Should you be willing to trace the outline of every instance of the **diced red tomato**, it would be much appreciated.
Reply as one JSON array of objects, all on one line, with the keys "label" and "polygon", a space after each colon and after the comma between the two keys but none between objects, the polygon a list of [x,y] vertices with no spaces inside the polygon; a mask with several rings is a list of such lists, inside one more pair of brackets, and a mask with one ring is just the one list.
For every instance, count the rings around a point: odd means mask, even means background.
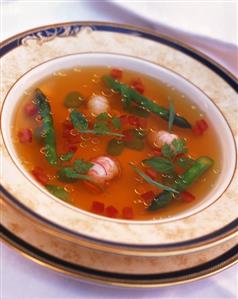
[{"label": "diced red tomato", "polygon": [[206,121],[203,119],[197,121],[196,122],[192,129],[194,134],[194,135],[199,136],[203,135],[204,132],[208,129],[208,125]]},{"label": "diced red tomato", "polygon": [[120,116],[120,119],[122,127],[125,127],[129,125],[128,119],[128,115],[124,115]]},{"label": "diced red tomato", "polygon": [[46,185],[48,181],[48,176],[47,176],[42,168],[37,166],[37,167],[34,168],[31,173],[32,173],[32,174],[38,182],[42,184],[42,185]]},{"label": "diced red tomato", "polygon": [[105,208],[103,203],[98,201],[93,201],[91,208],[91,211],[98,214],[103,214],[104,210],[104,208]]},{"label": "diced red tomato", "polygon": [[132,80],[131,83],[131,87],[133,88],[138,92],[142,94],[143,94],[145,89],[141,79],[140,78],[136,78]]},{"label": "diced red tomato", "polygon": [[189,192],[185,191],[184,191],[180,193],[180,197],[183,201],[187,202],[191,202],[195,200],[195,196]]},{"label": "diced red tomato", "polygon": [[133,132],[130,130],[125,130],[121,133],[125,136],[121,139],[126,142],[130,142],[133,138]]},{"label": "diced red tomato", "polygon": [[153,155],[157,156],[161,156],[162,152],[161,154],[161,149],[159,148],[153,150]]},{"label": "diced red tomato", "polygon": [[155,198],[155,194],[152,190],[150,191],[149,191],[145,193],[144,193],[140,196],[146,201],[151,201]]},{"label": "diced red tomato", "polygon": [[208,129],[208,125],[206,121],[203,119],[202,119],[198,121],[197,120],[196,124],[203,132],[207,130]]},{"label": "diced red tomato", "polygon": [[32,141],[32,132],[31,130],[26,128],[27,129],[23,129],[18,132],[18,136],[20,143],[31,143]]},{"label": "diced red tomato", "polygon": [[195,124],[192,128],[193,134],[196,136],[201,136],[203,133],[203,131],[196,125]]},{"label": "diced red tomato", "polygon": [[128,116],[128,121],[129,125],[138,127],[139,125],[139,118],[135,116],[131,115]]},{"label": "diced red tomato", "polygon": [[67,144],[63,147],[65,147],[65,151],[68,152],[76,152],[78,148],[76,145],[72,144]]},{"label": "diced red tomato", "polygon": [[147,119],[143,118],[138,118],[137,127],[140,128],[144,129],[147,128]]},{"label": "diced red tomato", "polygon": [[63,129],[72,130],[74,127],[71,121],[67,120],[66,120],[61,124],[63,125]]},{"label": "diced red tomato", "polygon": [[31,117],[37,114],[38,110],[38,108],[36,104],[32,103],[27,103],[24,107],[25,114],[30,117]]},{"label": "diced red tomato", "polygon": [[145,171],[145,172],[148,176],[154,180],[158,178],[158,174],[154,169],[150,168],[146,168]]},{"label": "diced red tomato", "polygon": [[116,218],[118,213],[118,211],[114,206],[110,205],[111,206],[106,207],[105,211],[106,215],[107,216],[111,218]]},{"label": "diced red tomato", "polygon": [[121,78],[123,73],[122,74],[122,70],[114,68],[114,69],[111,70],[110,75],[115,79],[120,79]]},{"label": "diced red tomato", "polygon": [[71,135],[69,132],[69,134],[66,138],[68,143],[71,144],[76,144],[81,142],[82,141],[80,135],[80,134],[75,135]]},{"label": "diced red tomato", "polygon": [[122,217],[125,219],[129,219],[127,220],[132,219],[134,218],[134,215],[132,207],[127,207],[123,208],[122,213]]}]

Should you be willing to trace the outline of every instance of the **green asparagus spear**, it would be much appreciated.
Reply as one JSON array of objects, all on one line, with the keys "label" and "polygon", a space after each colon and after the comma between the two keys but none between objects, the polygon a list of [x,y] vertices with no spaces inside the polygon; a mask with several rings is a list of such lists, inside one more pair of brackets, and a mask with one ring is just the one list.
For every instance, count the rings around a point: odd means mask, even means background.
[{"label": "green asparagus spear", "polygon": [[[169,121],[169,111],[165,108],[161,106],[149,99],[143,96],[135,90],[127,85],[119,82],[120,81],[115,80],[110,76],[104,76],[103,79],[107,86],[115,91],[119,92],[123,97],[125,97],[130,100],[143,107],[149,111],[159,116],[163,119],[167,121]],[[173,124],[175,125],[184,128],[191,128],[191,124],[184,118],[176,114],[174,115]]]},{"label": "green asparagus spear", "polygon": [[[181,175],[180,179],[177,180],[172,187],[174,189],[178,191],[179,192],[181,192],[185,190],[200,177],[205,172],[213,165],[214,161],[208,157],[199,157],[189,169],[185,171],[185,173]],[[171,192],[166,192],[164,191],[158,195],[152,202],[148,208],[149,211],[154,211],[161,207],[162,207],[169,203],[175,194]]]},{"label": "green asparagus spear", "polygon": [[39,108],[39,111],[42,118],[43,126],[42,128],[44,133],[44,141],[46,153],[46,158],[51,165],[56,166],[57,164],[57,158],[58,160],[56,149],[56,143],[55,132],[52,115],[51,114],[51,109],[47,98],[40,89],[36,89],[35,96],[36,102]]}]

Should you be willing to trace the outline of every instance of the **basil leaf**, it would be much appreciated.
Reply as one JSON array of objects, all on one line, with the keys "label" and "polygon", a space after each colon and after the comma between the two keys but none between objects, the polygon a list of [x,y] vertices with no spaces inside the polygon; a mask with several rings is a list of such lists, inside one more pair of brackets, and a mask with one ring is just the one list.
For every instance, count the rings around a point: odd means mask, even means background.
[{"label": "basil leaf", "polygon": [[107,123],[101,122],[95,122],[94,127],[94,129],[95,133],[101,135],[99,134],[104,135],[102,134],[108,133],[110,132],[109,125],[108,127]]},{"label": "basil leaf", "polygon": [[144,164],[151,167],[155,170],[161,173],[165,173],[166,174],[170,173],[174,171],[174,164],[169,160],[165,158],[159,157],[152,157],[152,158],[144,160],[143,161]]},{"label": "basil leaf", "polygon": [[60,181],[73,183],[74,182],[80,179],[81,180],[86,180],[90,181],[92,180],[89,176],[82,174],[76,172],[73,167],[64,167],[59,170],[57,174]]},{"label": "basil leaf", "polygon": [[112,124],[115,129],[120,130],[121,128],[121,122],[120,118],[119,118],[115,116],[113,116],[112,119]]},{"label": "basil leaf", "polygon": [[144,140],[141,138],[134,136],[132,140],[131,141],[125,142],[125,145],[127,148],[135,150],[140,151],[144,149]]},{"label": "basil leaf", "polygon": [[107,146],[107,152],[108,154],[113,156],[117,156],[121,154],[124,148],[124,142],[116,139],[111,139],[113,140],[110,140]]},{"label": "basil leaf", "polygon": [[81,93],[74,91],[76,92],[71,92],[67,94],[64,100],[64,106],[68,108],[78,108],[80,106],[84,99],[83,98],[80,94]]},{"label": "basil leaf", "polygon": [[179,193],[178,191],[170,187],[164,185],[156,181],[155,181],[148,176],[139,169],[133,165],[131,165],[132,169],[139,175],[147,182],[150,183],[150,184],[155,186],[160,189],[175,193]]},{"label": "basil leaf", "polygon": [[85,161],[82,159],[78,159],[74,161],[74,171],[75,171],[80,174],[84,174],[88,173],[89,169],[93,166],[93,163]]},{"label": "basil leaf", "polygon": [[191,167],[195,162],[193,159],[186,157],[181,157],[177,160],[177,164],[182,168],[187,169]]},{"label": "basil leaf", "polygon": [[175,156],[176,155],[183,153],[187,153],[187,148],[186,150],[185,145],[186,143],[184,139],[180,139],[180,138],[178,139],[174,139],[172,142],[173,147],[175,152]]},{"label": "basil leaf", "polygon": [[100,113],[98,116],[97,114],[96,121],[106,121],[110,119],[110,118],[107,112],[102,112],[104,113]]},{"label": "basil leaf", "polygon": [[170,99],[169,104],[169,114],[168,127],[168,131],[171,132],[172,130],[173,125],[175,116],[175,112],[173,103]]},{"label": "basil leaf", "polygon": [[170,145],[166,144],[164,144],[161,148],[161,153],[162,153],[164,157],[169,158],[173,158],[175,154],[173,150]]},{"label": "basil leaf", "polygon": [[69,197],[69,193],[61,186],[53,185],[47,185],[45,186],[48,191],[55,196],[61,199],[61,200],[68,201]]},{"label": "basil leaf", "polygon": [[87,120],[82,114],[82,113],[74,109],[75,110],[72,110],[70,114],[70,118],[73,124],[74,128],[80,130],[84,130],[88,128],[88,124]]}]

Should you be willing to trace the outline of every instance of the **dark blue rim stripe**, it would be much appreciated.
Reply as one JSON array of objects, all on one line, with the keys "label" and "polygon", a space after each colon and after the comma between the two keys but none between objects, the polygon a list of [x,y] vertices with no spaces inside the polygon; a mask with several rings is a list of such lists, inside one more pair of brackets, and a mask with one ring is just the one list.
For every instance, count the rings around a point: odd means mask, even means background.
[{"label": "dark blue rim stripe", "polygon": [[[130,29],[119,25],[116,27],[109,25],[100,25],[96,23],[92,25],[93,30],[122,33],[139,35],[144,38],[158,42],[166,45],[176,49],[193,58],[205,65],[212,70],[226,81],[234,90],[238,92],[238,85],[236,81],[232,78],[218,66],[192,50],[178,43],[161,36],[142,31],[135,29]],[[0,49],[0,57],[4,55],[16,47],[21,45],[22,40],[28,35],[24,35],[24,36],[9,43],[4,46]],[[49,31],[52,27],[51,25],[43,30],[42,29],[34,32],[34,34],[41,32],[42,33],[47,30]],[[77,25],[77,23],[72,23],[72,29],[85,27],[85,25]],[[60,33],[62,33],[62,26],[55,26],[56,30]],[[66,23],[66,27],[71,25]]]},{"label": "dark blue rim stripe", "polygon": [[0,185],[0,192],[5,196],[3,197],[10,199],[16,205],[21,209],[25,210],[28,213],[35,218],[36,217],[42,222],[47,224],[51,226],[53,225],[58,230],[66,232],[74,236],[87,240],[107,245],[115,246],[116,245],[120,247],[140,249],[142,250],[147,249],[152,249],[150,250],[159,249],[164,249],[177,248],[187,246],[189,246],[219,237],[219,236],[224,234],[228,231],[234,230],[238,225],[238,219],[233,221],[226,226],[221,229],[201,237],[183,242],[179,242],[175,244],[170,244],[146,245],[137,245],[127,244],[105,241],[91,237],[80,234],[60,226],[60,225],[51,222],[47,219],[37,214],[24,205],[20,202],[6,190]]},{"label": "dark blue rim stripe", "polygon": [[[116,245],[121,247],[141,249],[154,249],[177,248],[194,245],[206,241],[214,239],[234,229],[238,226],[238,218],[221,229],[214,232],[198,238],[174,244],[142,245],[131,245],[111,242],[109,241],[104,241],[94,238],[86,236],[80,234],[64,228],[38,215],[22,204],[6,190],[0,185],[0,192],[2,192],[4,196],[8,198],[18,206],[34,217],[36,217],[43,222],[60,230],[84,239],[103,244],[115,246]],[[113,32],[136,35],[167,45],[180,51],[181,52],[186,54],[201,62],[221,77],[233,88],[238,92],[238,86],[237,82],[218,66],[204,57],[176,42],[170,40],[166,38],[136,29],[135,28],[131,29],[118,25],[113,26],[104,24],[103,26],[96,23],[91,26],[93,30]],[[75,28],[80,28],[91,25],[88,23],[80,23],[74,22],[72,23],[66,23],[61,26],[55,26],[49,25],[49,27],[44,27],[44,29],[39,29],[29,35],[34,35],[41,32],[44,35],[46,31],[52,31],[54,27],[60,35],[63,31],[63,26],[72,26],[72,33]],[[23,33],[23,36],[4,45],[0,50],[0,57],[4,55],[13,49],[22,44],[22,40],[30,33]]]},{"label": "dark blue rim stripe", "polygon": [[223,263],[229,259],[235,258],[238,254],[238,244],[226,252],[218,257],[210,261],[197,266],[182,270],[165,273],[149,274],[128,274],[116,273],[98,270],[86,267],[62,260],[58,258],[44,252],[24,241],[16,236],[6,229],[7,228],[2,227],[1,230],[5,238],[16,245],[20,247],[23,252],[25,251],[32,256],[36,255],[36,258],[41,261],[46,262],[46,264],[51,264],[52,262],[54,266],[58,267],[70,272],[74,271],[79,273],[77,274],[91,275],[95,278],[100,280],[103,277],[109,279],[119,280],[123,280],[124,284],[134,283],[136,284],[147,283],[148,285],[163,282],[163,280],[174,280],[178,281],[189,275],[190,276],[195,275],[197,276],[204,271],[218,267]]}]

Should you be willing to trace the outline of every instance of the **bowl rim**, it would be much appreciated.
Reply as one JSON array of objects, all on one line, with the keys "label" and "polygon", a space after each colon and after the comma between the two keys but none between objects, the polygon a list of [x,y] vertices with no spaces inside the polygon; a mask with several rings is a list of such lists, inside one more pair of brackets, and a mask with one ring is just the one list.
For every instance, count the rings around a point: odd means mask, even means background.
[{"label": "bowl rim", "polygon": [[[235,174],[235,171],[237,163],[237,150],[234,135],[228,122],[222,111],[218,106],[203,90],[188,79],[176,72],[159,64],[154,63],[146,59],[136,57],[132,55],[102,52],[79,52],[81,53],[76,53],[58,56],[47,60],[41,63],[36,65],[28,70],[19,77],[9,89],[2,103],[2,106],[0,112],[1,119],[0,126],[4,145],[13,163],[24,176],[29,181],[36,186],[38,190],[44,193],[62,205],[76,211],[77,212],[85,214],[93,218],[99,219],[109,222],[134,225],[146,225],[167,223],[187,218],[201,212],[216,202],[225,192],[231,183]],[[15,153],[12,152],[12,149],[9,149],[8,144],[13,142],[8,142],[3,131],[3,114],[8,96],[21,81],[26,76],[32,75],[32,72],[41,73],[38,80],[48,77],[49,75],[44,76],[44,67],[49,63],[56,65],[66,59],[73,60],[81,57],[82,56],[91,56],[98,55],[100,60],[101,56],[108,56],[117,59],[131,59],[140,63],[145,63],[152,67],[160,69],[163,71],[168,72],[168,75],[175,75],[185,83],[190,85],[192,89],[194,89],[206,98],[206,101],[212,104],[213,108],[221,117],[224,124],[230,132],[232,141],[234,148],[234,152],[235,164],[229,180],[216,197],[214,196],[214,200],[206,204],[206,200],[204,203],[199,202],[193,212],[193,207],[173,216],[167,218],[152,220],[131,220],[111,218],[86,211],[78,207],[72,205],[59,199],[50,193],[29,174],[29,171],[22,166],[18,157],[17,156],[17,152],[14,148]],[[58,71],[68,70],[70,67],[57,67],[56,73]],[[82,68],[86,68],[89,66],[83,63]],[[15,115],[16,106],[11,114]],[[9,121],[12,122],[13,115]],[[25,81],[30,81],[30,78]],[[199,104],[197,104],[198,108]]]},{"label": "bowl rim", "polygon": [[[30,34],[51,28],[65,26],[87,26],[94,27],[98,30],[129,33],[137,33],[148,39],[157,40],[190,56],[201,62],[212,69],[214,71],[228,83],[233,89],[237,90],[237,79],[228,71],[210,58],[189,46],[176,40],[149,30],[143,29],[139,27],[103,22],[69,22],[65,23],[51,24],[35,28],[29,30],[18,34],[4,41],[1,45],[1,56],[2,56],[21,44],[24,37]],[[144,245],[141,247],[148,248],[164,249],[169,248],[187,248],[190,246],[196,246],[196,245],[204,247],[209,246],[212,240],[222,241],[224,237],[233,237],[238,221],[235,220],[217,231],[213,232],[201,237],[185,241],[175,243],[152,245]],[[4,195],[13,203],[18,203],[20,208],[26,212],[32,212],[31,210],[27,211],[28,208],[24,205],[19,203],[11,194],[1,186],[1,189]],[[107,243],[109,246],[111,242],[92,238],[92,241]],[[38,215],[33,212],[32,216],[40,217]],[[127,247],[130,246],[134,247],[133,244],[126,244]],[[42,221],[46,223],[46,219],[42,217]],[[136,249],[141,246],[135,245]],[[62,227],[58,227],[59,230],[62,230]],[[91,239],[91,237],[85,236],[84,237]],[[52,224],[56,227],[58,225]]]}]

